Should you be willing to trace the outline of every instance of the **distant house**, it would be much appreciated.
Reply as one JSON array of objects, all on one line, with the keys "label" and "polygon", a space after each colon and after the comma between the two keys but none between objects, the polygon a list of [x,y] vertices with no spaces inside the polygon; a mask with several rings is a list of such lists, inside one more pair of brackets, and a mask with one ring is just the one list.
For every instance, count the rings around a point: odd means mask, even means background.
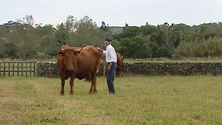
[{"label": "distant house", "polygon": [[115,26],[110,26],[108,27],[109,31],[113,34],[111,35],[122,33],[124,28],[125,27]]}]

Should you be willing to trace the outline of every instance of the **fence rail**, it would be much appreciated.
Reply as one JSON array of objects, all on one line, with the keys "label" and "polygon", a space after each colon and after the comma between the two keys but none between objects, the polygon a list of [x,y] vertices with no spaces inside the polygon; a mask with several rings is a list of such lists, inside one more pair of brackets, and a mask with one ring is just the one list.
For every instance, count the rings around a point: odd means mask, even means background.
[{"label": "fence rail", "polygon": [[0,76],[16,76],[14,75],[21,76],[34,76],[36,75],[35,71],[36,73],[36,62],[0,62]]}]

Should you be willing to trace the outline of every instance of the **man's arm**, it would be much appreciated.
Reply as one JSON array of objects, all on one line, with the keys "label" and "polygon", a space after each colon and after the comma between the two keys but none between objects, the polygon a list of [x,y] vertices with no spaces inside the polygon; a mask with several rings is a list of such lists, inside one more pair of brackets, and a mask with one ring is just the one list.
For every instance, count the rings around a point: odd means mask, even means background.
[{"label": "man's arm", "polygon": [[98,47],[96,48],[100,51],[102,51],[104,50]]},{"label": "man's arm", "polygon": [[103,54],[106,54],[106,51],[98,47],[97,48],[98,50],[103,52]]}]

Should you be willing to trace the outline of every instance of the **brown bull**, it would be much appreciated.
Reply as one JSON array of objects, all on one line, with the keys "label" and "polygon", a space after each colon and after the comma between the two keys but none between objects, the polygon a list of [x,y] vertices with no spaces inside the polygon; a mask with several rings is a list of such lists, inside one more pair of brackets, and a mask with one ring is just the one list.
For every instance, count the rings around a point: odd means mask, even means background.
[{"label": "brown bull", "polygon": [[77,47],[71,47],[67,45],[63,45],[58,53],[57,64],[58,67],[61,80],[61,84],[62,88],[61,87],[60,95],[64,95],[64,91],[65,81],[66,80],[70,77],[71,77],[70,82],[70,94],[73,94],[73,91],[74,79],[77,78],[81,80],[81,79],[85,78],[85,80],[91,82],[91,87],[89,91],[89,93],[97,92],[96,85],[96,73],[98,68],[99,68],[101,53],[100,51],[95,48],[97,47],[91,46],[87,46],[83,48]]},{"label": "brown bull", "polygon": [[[116,53],[117,57],[117,67],[115,72],[115,76],[116,76],[116,72],[118,71],[121,78],[122,74],[123,60],[123,58],[120,53]],[[107,64],[105,58],[106,60],[105,55],[105,54],[102,55],[103,63],[103,77],[105,77]]]}]

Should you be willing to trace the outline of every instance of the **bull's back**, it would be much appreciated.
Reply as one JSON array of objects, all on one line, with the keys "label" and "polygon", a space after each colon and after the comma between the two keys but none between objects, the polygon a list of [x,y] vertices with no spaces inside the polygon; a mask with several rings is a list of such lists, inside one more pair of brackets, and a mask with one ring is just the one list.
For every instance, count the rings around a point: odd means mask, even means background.
[{"label": "bull's back", "polygon": [[97,59],[96,61],[100,61],[98,60],[99,58],[100,60],[101,52],[97,49],[95,48],[97,47],[91,46],[87,46],[83,48],[80,53],[78,57],[80,58],[78,59],[83,59],[88,58],[90,62],[91,61],[93,60],[91,59]]},{"label": "bull's back", "polygon": [[97,70],[99,66],[100,62],[100,58],[101,54],[100,51],[95,48],[97,47],[91,46],[87,46],[83,48],[80,53],[77,57],[78,58],[77,61],[78,59],[77,66],[78,68],[77,75],[76,77],[80,79],[84,78],[92,74],[92,73],[96,73]]}]

